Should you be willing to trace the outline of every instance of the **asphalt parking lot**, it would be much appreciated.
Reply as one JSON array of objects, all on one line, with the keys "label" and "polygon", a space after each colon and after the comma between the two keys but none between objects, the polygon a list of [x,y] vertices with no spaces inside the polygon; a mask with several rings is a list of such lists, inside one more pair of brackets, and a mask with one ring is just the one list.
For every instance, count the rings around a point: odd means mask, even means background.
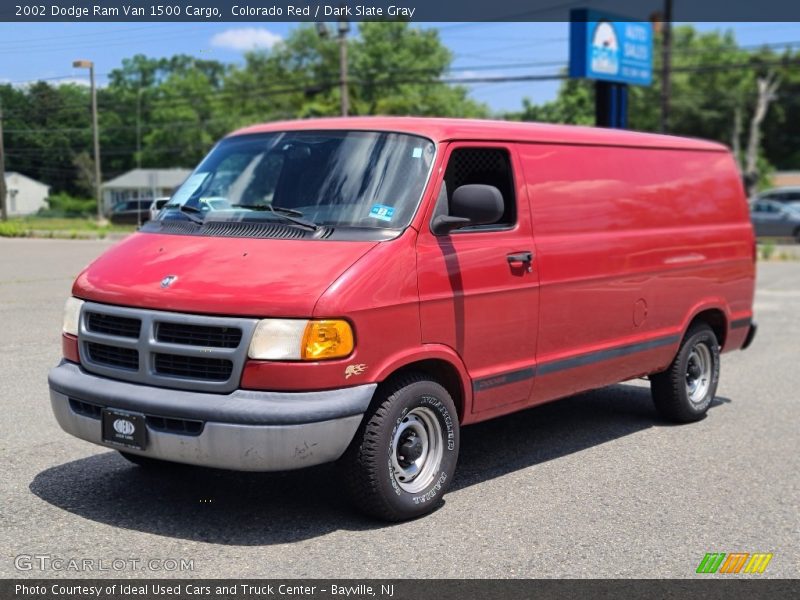
[{"label": "asphalt parking lot", "polygon": [[[110,241],[0,240],[1,401],[4,410],[0,425],[0,537],[2,577],[94,576],[297,577],[691,577],[706,552],[770,552],[775,555],[762,577],[798,577],[800,567],[800,261],[761,263],[756,308],[759,334],[751,350],[724,355],[718,398],[704,421],[686,426],[668,426],[657,419],[644,381],[614,386],[464,429],[458,474],[444,507],[424,519],[391,526],[363,519],[343,501],[335,472],[327,467],[282,474],[244,474],[189,468],[152,473],[130,465],[114,452],[74,439],[61,431],[50,412],[46,379],[48,369],[59,361],[61,310],[73,278],[84,265],[110,245]],[[20,554],[70,559],[192,559],[193,572],[126,570],[110,572],[21,571],[14,567]]]}]

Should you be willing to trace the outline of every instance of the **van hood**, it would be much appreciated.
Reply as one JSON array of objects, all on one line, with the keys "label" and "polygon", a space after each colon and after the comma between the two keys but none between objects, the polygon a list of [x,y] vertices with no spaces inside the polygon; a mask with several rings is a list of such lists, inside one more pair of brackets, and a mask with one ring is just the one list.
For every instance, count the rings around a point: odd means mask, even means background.
[{"label": "van hood", "polygon": [[[103,254],[80,274],[73,285],[73,296],[96,302],[153,309],[206,314],[263,317],[310,317],[318,299],[327,288],[353,264],[378,243],[373,241],[322,241],[271,239],[248,239],[136,233]],[[168,286],[161,285],[169,275],[175,278]]]}]

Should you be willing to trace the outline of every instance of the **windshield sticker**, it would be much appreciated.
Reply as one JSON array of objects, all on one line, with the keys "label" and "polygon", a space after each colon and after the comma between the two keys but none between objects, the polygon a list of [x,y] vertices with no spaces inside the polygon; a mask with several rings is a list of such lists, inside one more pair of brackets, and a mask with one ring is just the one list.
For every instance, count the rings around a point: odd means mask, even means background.
[{"label": "windshield sticker", "polygon": [[383,221],[391,221],[393,217],[395,209],[393,207],[380,204],[376,204],[372,206],[370,211],[369,216]]},{"label": "windshield sticker", "polygon": [[422,149],[421,147],[417,147],[413,149],[412,154],[412,158],[420,158],[422,155]]},{"label": "windshield sticker", "polygon": [[200,187],[209,175],[208,171],[201,173],[196,173],[190,176],[170,199],[170,204],[182,204],[192,196]]}]

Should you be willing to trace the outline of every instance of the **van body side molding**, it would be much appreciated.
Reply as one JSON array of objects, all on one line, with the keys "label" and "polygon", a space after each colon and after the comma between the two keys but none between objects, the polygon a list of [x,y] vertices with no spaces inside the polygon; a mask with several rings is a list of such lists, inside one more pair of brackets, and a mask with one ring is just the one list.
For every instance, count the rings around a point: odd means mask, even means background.
[{"label": "van body side molding", "polygon": [[540,364],[535,368],[531,367],[475,380],[472,387],[475,393],[496,387],[513,383],[537,376],[552,374],[560,371],[584,366],[628,355],[678,343],[681,339],[681,335],[669,335],[641,342],[601,350],[578,356]]},{"label": "van body side molding", "polygon": [[578,356],[540,364],[537,368],[537,375],[545,375],[568,369],[580,367],[620,357],[661,347],[679,343],[682,335],[674,335],[664,336],[645,341],[592,352]]},{"label": "van body side molding", "polygon": [[730,321],[730,328],[733,329],[741,328],[745,327],[749,327],[752,321],[752,318],[749,317],[741,319]]},{"label": "van body side molding", "polygon": [[522,369],[508,372],[476,380],[473,383],[473,392],[476,393],[489,389],[529,379],[535,377],[535,368],[530,367]]}]

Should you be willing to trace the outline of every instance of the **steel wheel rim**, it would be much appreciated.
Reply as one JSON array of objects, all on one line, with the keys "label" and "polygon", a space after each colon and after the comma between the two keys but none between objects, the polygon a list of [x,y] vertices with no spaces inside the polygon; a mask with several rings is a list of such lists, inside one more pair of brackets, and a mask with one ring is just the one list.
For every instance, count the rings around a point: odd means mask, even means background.
[{"label": "steel wheel rim", "polygon": [[712,363],[712,356],[709,347],[703,343],[698,343],[692,349],[687,360],[686,384],[687,394],[690,401],[694,404],[700,404],[705,401],[707,395],[711,385]]},{"label": "steel wheel rim", "polygon": [[431,484],[439,470],[443,455],[443,434],[441,424],[431,409],[424,407],[416,407],[405,415],[395,431],[390,448],[391,464],[394,478],[399,487],[409,493],[419,493]]}]

